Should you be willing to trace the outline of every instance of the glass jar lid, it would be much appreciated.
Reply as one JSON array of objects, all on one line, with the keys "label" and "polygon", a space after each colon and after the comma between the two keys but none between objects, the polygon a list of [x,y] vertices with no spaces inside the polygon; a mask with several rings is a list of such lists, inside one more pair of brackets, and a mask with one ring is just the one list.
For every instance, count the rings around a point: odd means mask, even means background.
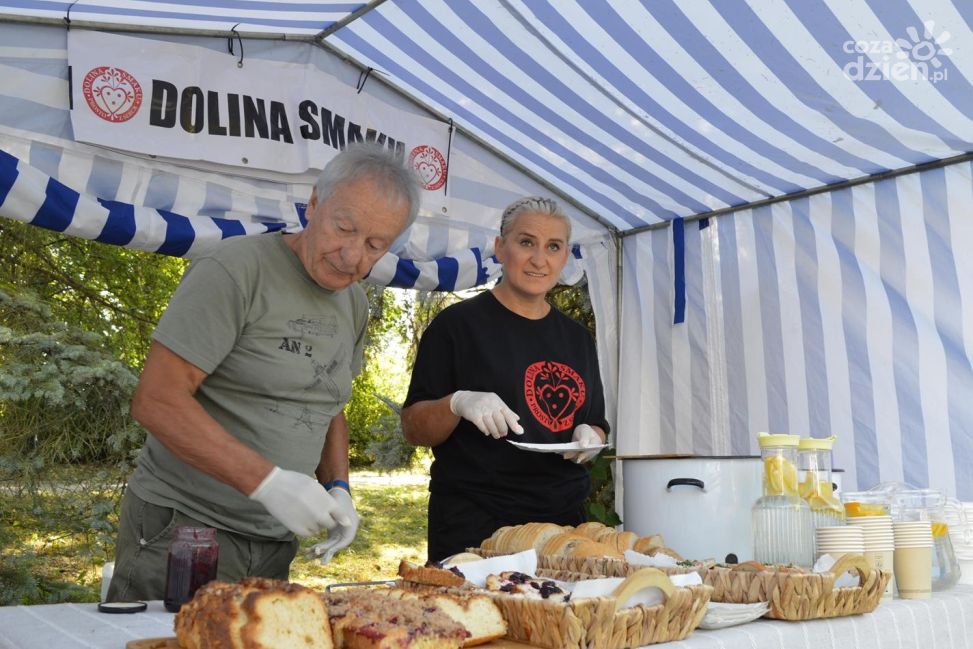
[{"label": "glass jar lid", "polygon": [[760,448],[775,447],[797,447],[800,440],[800,436],[795,434],[771,434],[764,432],[759,432],[757,436]]},{"label": "glass jar lid", "polygon": [[799,445],[799,450],[803,451],[808,450],[832,450],[834,442],[835,442],[837,438],[836,434],[826,438],[811,438],[813,437],[800,438]]}]

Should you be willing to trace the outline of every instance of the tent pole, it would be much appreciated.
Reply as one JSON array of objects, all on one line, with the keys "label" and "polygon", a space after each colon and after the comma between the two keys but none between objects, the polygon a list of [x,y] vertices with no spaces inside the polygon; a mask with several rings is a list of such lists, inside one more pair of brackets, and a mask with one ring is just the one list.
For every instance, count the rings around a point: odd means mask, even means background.
[{"label": "tent pole", "polygon": [[[720,209],[685,217],[684,221],[689,222],[722,216],[741,211],[815,195],[879,181],[957,164],[973,160],[973,152],[968,152],[952,157],[928,162],[835,183],[745,204]],[[671,221],[657,223],[632,229],[619,233],[622,238],[645,232],[670,227]]]},{"label": "tent pole", "polygon": [[340,20],[334,23],[317,34],[313,40],[318,41],[322,41],[335,32],[367,13],[375,9],[387,0],[373,0]]},{"label": "tent pole", "polygon": [[[71,19],[71,28],[99,31],[109,31],[121,33],[133,33],[211,37],[226,38],[230,30],[200,29],[187,29],[175,27],[118,24],[93,21]],[[7,14],[0,14],[0,23],[13,23],[43,25],[65,28],[64,18],[54,18],[31,16],[18,16]],[[260,32],[249,32],[241,30],[236,30],[242,38],[266,40],[280,40],[292,42],[312,42],[314,37],[309,35],[298,35],[282,33]]]}]

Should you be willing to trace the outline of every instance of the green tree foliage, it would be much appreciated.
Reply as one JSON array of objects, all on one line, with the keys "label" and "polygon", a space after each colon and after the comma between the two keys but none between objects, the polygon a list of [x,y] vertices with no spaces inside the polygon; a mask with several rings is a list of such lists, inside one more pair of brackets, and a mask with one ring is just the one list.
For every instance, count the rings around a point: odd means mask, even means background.
[{"label": "green tree foliage", "polygon": [[[137,379],[133,371],[104,348],[102,338],[56,319],[49,304],[9,287],[0,294],[0,409],[0,604],[53,602],[89,598],[88,590],[78,584],[91,583],[95,566],[111,556],[114,545],[116,509],[124,479],[131,472],[133,454],[144,440],[144,431],[128,416],[128,404]],[[64,575],[57,564],[70,554],[79,573]],[[32,530],[30,544],[17,543],[24,528]],[[73,471],[77,466],[96,462],[100,469]]]},{"label": "green tree foliage", "polygon": [[104,348],[99,337],[56,319],[48,305],[28,295],[0,291],[0,323],[0,367],[0,453],[21,458],[28,457],[48,463],[117,462],[124,460],[129,450],[143,439],[141,430],[128,414],[129,401],[136,382],[135,373]]},{"label": "green tree foliage", "polygon": [[370,313],[365,345],[363,371],[354,379],[352,396],[345,408],[349,426],[350,448],[350,459],[352,466],[358,468],[371,466],[376,459],[369,447],[387,437],[393,424],[388,416],[388,408],[379,395],[388,395],[394,400],[403,400],[408,378],[400,365],[392,366],[397,359],[396,352],[402,346],[405,334],[404,317],[406,307],[404,302],[396,297],[395,290],[365,284],[366,293],[369,299]]},{"label": "green tree foliage", "polygon": [[134,367],[141,367],[150,342],[151,334],[186,266],[186,260],[81,239],[10,220],[0,218],[0,283],[28,290],[50,306],[53,317],[73,324],[85,331],[98,334],[119,359]]},{"label": "green tree foliage", "polygon": [[452,293],[404,291],[367,286],[371,311],[363,372],[356,378],[352,397],[346,409],[351,439],[351,462],[354,467],[370,467],[384,472],[412,467],[429,456],[429,452],[406,443],[402,435],[399,414],[408,386],[419,337],[433,317],[450,303],[460,299]]}]

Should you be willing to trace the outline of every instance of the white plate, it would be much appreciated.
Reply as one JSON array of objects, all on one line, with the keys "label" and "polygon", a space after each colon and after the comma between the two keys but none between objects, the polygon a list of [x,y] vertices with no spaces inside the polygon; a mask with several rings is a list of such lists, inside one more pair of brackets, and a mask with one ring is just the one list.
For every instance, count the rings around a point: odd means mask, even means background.
[{"label": "white plate", "polygon": [[518,442],[509,439],[506,441],[523,450],[545,453],[561,453],[569,451],[584,451],[605,448],[607,444],[584,447],[577,442],[563,443],[549,443],[545,444]]},{"label": "white plate", "polygon": [[718,629],[745,623],[755,620],[763,616],[769,609],[769,603],[763,602],[752,604],[738,604],[709,602],[705,616],[698,627],[704,629]]}]

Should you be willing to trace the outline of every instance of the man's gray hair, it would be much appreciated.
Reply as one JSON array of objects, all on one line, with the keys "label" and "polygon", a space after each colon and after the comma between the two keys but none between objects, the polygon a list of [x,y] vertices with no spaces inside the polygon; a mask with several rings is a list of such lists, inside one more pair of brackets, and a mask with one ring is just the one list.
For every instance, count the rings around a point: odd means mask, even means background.
[{"label": "man's gray hair", "polygon": [[502,214],[500,229],[500,238],[505,238],[511,226],[518,217],[526,213],[537,213],[550,215],[563,220],[567,226],[569,241],[571,234],[571,221],[555,199],[536,196],[529,196],[518,199],[506,207]]},{"label": "man's gray hair", "polygon": [[326,164],[315,184],[316,195],[319,203],[327,199],[338,185],[366,178],[373,179],[389,192],[391,199],[399,198],[408,201],[409,205],[408,217],[405,225],[406,229],[415,221],[420,205],[420,188],[415,173],[403,165],[402,161],[384,146],[368,142],[351,144]]}]

